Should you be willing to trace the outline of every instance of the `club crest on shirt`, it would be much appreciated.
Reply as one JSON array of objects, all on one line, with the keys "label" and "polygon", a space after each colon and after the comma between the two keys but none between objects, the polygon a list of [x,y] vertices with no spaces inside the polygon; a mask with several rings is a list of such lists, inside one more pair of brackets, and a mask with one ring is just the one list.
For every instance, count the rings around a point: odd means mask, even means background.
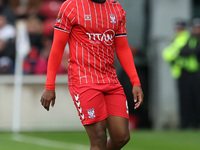
[{"label": "club crest on shirt", "polygon": [[56,21],[59,23],[63,22],[62,21],[61,16],[62,16],[60,11],[59,10]]},{"label": "club crest on shirt", "polygon": [[91,15],[85,15],[85,20],[88,21],[86,20],[91,20]]},{"label": "club crest on shirt", "polygon": [[90,119],[96,118],[95,117],[95,113],[94,108],[92,109],[88,109],[87,111]]},{"label": "club crest on shirt", "polygon": [[116,22],[116,20],[115,15],[111,14],[110,15],[111,23],[115,24]]}]

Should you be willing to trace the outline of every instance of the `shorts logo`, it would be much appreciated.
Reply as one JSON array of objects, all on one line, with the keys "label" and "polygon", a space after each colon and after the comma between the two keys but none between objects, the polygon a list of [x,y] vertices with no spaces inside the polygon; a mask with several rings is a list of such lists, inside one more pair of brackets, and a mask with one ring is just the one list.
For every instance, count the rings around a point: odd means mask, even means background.
[{"label": "shorts logo", "polygon": [[63,22],[62,21],[61,16],[61,11],[58,12],[60,13],[58,13],[56,21],[59,23]]},{"label": "shorts logo", "polygon": [[86,20],[91,20],[91,15],[85,15],[85,20],[88,21]]},{"label": "shorts logo", "polygon": [[110,15],[111,23],[115,24],[116,22],[116,20],[115,15],[111,14]]},{"label": "shorts logo", "polygon": [[87,111],[90,119],[96,118],[95,117],[95,113],[94,108],[92,109],[88,109]]}]

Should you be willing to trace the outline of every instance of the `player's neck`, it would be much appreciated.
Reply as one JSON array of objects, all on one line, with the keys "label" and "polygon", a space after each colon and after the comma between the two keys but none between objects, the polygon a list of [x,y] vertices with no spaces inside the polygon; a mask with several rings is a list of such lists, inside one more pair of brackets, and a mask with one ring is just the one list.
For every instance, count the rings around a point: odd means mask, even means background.
[{"label": "player's neck", "polygon": [[107,0],[90,0],[97,3],[103,3]]}]

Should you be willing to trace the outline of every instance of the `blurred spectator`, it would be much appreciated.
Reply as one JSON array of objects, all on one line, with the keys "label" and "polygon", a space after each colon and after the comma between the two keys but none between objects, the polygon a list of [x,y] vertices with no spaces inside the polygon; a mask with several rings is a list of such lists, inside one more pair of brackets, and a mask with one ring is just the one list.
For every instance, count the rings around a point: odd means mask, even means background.
[{"label": "blurred spectator", "polygon": [[[54,26],[58,11],[60,6],[64,0],[29,0],[25,1],[17,0],[0,0],[0,14],[2,14],[8,18],[7,22],[14,24],[17,19],[25,19],[27,23],[27,30],[29,35],[31,46],[30,52],[26,57],[23,64],[24,74],[46,74],[47,66],[47,62],[52,43],[53,32]],[[15,41],[13,38],[13,36],[6,41],[1,38],[3,35],[5,39],[5,36],[10,36],[10,33],[13,33],[13,29],[9,29],[9,31],[5,31],[8,27],[0,31],[0,57],[3,58],[0,62],[0,68],[3,68],[4,71],[1,71],[1,73],[12,73],[14,69],[15,50],[14,45],[15,47]],[[67,67],[68,61],[63,61],[59,69],[57,73],[67,73]],[[68,51],[65,51],[63,57],[68,57]],[[0,16],[0,23],[2,19],[3,20]]]},{"label": "blurred spectator", "polygon": [[40,16],[39,12],[42,2],[42,0],[28,0],[26,9],[27,11],[27,15],[29,16],[40,17],[41,15]]},{"label": "blurred spectator", "polygon": [[62,2],[61,1],[49,0],[45,0],[47,1],[43,1],[41,4],[39,12],[41,16],[42,16],[46,19],[43,22],[43,34],[46,36],[52,36],[53,32],[53,29],[55,22],[58,12],[60,5],[61,7]]},{"label": "blurred spectator", "polygon": [[35,74],[46,74],[47,72],[47,63],[49,55],[51,49],[52,39],[49,37],[45,37],[43,40],[43,48],[42,48],[40,56],[39,56],[34,69]]},{"label": "blurred spectator", "polygon": [[[21,3],[21,0],[9,0],[9,2],[8,2],[10,6],[11,7],[15,14],[17,19],[21,19],[26,17],[27,15],[26,16],[27,12],[27,8],[25,3]],[[24,0],[23,2],[25,2]]]},{"label": "blurred spectator", "polygon": [[41,17],[42,18],[40,14],[39,13],[40,6],[43,0],[27,0],[23,1],[19,0],[9,0],[9,4],[14,11],[15,14],[18,19],[26,18],[30,16],[39,17],[39,18]]},{"label": "blurred spectator", "polygon": [[[53,32],[55,21],[61,2],[53,0],[43,1],[37,0],[35,1],[31,0],[33,1],[29,1],[27,5],[28,9],[28,19],[27,19],[29,38],[30,36],[31,45],[32,49],[31,49],[30,53],[25,60],[24,65],[24,73],[29,74],[35,73],[36,74],[46,74],[47,70],[47,62],[52,43]],[[63,67],[63,65],[61,65],[58,71],[58,74],[66,73],[66,67],[68,66]],[[32,53],[36,54],[34,56],[36,57],[32,57]],[[64,58],[64,55],[68,56],[68,53],[63,55]],[[36,49],[38,53],[34,52],[32,51],[36,51]]]},{"label": "blurred spectator", "polygon": [[31,47],[35,47],[38,51],[39,52],[40,52],[43,46],[42,44],[43,36],[42,31],[43,33],[42,29],[43,31],[42,21],[38,18],[34,16],[32,16],[28,18],[27,21],[27,28],[31,44]]},{"label": "blurred spectator", "polygon": [[46,36],[52,36],[53,38],[52,34],[53,35],[54,28],[53,28],[55,24],[55,19],[45,19],[47,20],[43,21],[43,35]]},{"label": "blurred spectator", "polygon": [[[177,34],[172,44],[166,48],[165,48],[163,52],[163,56],[164,60],[165,60],[171,64],[171,68],[172,76],[177,79],[178,79],[179,97],[180,109],[179,107],[180,113],[180,126],[182,129],[189,128],[199,128],[200,126],[200,98],[199,94],[200,84],[200,65],[199,67],[200,61],[200,25],[200,19],[195,19],[193,22],[192,32],[191,36],[187,30],[186,31],[185,25],[187,24],[179,22],[176,31]],[[181,25],[181,28],[178,26]]]},{"label": "blurred spectator", "polygon": [[46,18],[51,18],[55,19],[57,16],[60,5],[61,7],[62,1],[51,0],[47,0],[45,1],[44,1],[41,3],[40,10],[39,10],[41,15],[42,15]]},{"label": "blurred spectator", "polygon": [[13,24],[15,23],[16,17],[16,16],[12,10],[9,6],[8,4],[7,6],[7,1],[5,0],[0,0],[0,14],[6,16],[8,23]]},{"label": "blurred spectator", "polygon": [[181,74],[181,69],[182,69],[177,60],[178,57],[179,59],[179,55],[181,48],[185,46],[189,38],[190,34],[186,27],[186,22],[185,22],[181,20],[177,20],[177,22],[175,24],[175,35],[173,41],[169,46],[164,49],[163,54],[163,59],[166,61],[170,63],[171,71],[173,77],[175,78],[179,78]]},{"label": "blurred spectator", "polygon": [[25,58],[23,66],[24,72],[26,74],[33,74],[34,72],[34,68],[39,56],[38,51],[38,49],[34,47],[32,47],[27,57]]},{"label": "blurred spectator", "polygon": [[29,35],[31,47],[31,49],[28,55],[25,59],[24,64],[24,73],[27,74],[33,74],[34,72],[34,68],[38,58],[41,50],[42,48],[42,42],[43,38],[42,31],[42,23],[40,19],[35,16],[30,16],[27,20],[27,30]]},{"label": "blurred spectator", "polygon": [[15,50],[15,45],[14,40],[15,34],[15,30],[14,26],[11,25],[7,23],[7,21],[6,16],[2,15],[0,15],[0,73],[3,74],[9,73],[13,73],[14,68]]},{"label": "blurred spectator", "polygon": [[200,96],[199,92],[200,88],[200,18],[194,18],[192,24],[192,32],[190,37],[185,46],[181,49],[180,54],[181,60],[179,61],[183,61],[182,69],[182,73],[179,79],[178,85],[179,84],[180,101],[181,127],[184,128],[199,128],[200,130]]}]

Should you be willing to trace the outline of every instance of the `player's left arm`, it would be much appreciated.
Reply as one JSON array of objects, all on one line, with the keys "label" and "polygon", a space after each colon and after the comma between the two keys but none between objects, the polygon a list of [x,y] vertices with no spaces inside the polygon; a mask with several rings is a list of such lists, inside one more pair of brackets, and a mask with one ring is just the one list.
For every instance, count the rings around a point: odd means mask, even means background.
[{"label": "player's left arm", "polygon": [[143,97],[144,97],[140,82],[135,66],[131,50],[129,46],[128,41],[126,36],[118,36],[120,37],[115,37],[115,48],[118,59],[123,68],[129,77],[131,82],[133,86],[132,92],[134,96],[135,107],[133,108],[137,109],[140,106],[143,101]]}]

